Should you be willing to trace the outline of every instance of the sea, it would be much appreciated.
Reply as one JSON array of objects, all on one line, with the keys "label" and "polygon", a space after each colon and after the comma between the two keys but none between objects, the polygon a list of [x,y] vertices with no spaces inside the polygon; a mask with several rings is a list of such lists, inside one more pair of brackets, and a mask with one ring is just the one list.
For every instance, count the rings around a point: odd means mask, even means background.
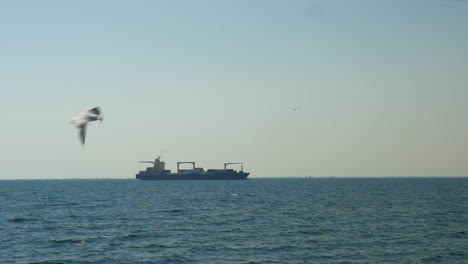
[{"label": "sea", "polygon": [[467,263],[468,243],[468,178],[254,178],[244,181],[141,181],[132,179],[0,180],[0,263],[56,263],[289,263]]}]

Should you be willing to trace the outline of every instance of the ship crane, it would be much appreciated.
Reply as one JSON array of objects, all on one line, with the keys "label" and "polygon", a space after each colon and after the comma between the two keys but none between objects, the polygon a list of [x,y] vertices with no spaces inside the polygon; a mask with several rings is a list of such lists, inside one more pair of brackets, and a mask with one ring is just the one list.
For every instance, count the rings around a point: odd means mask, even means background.
[{"label": "ship crane", "polygon": [[165,162],[164,162],[160,160],[160,156],[156,156],[158,157],[154,160],[156,161],[139,161],[139,163],[148,163],[153,164],[153,168],[154,172],[159,173],[163,172],[165,169]]},{"label": "ship crane", "polygon": [[154,160],[156,161],[139,161],[139,163],[150,163],[154,165],[155,165],[155,164],[160,162],[160,156],[158,155],[156,159]]},{"label": "ship crane", "polygon": [[155,162],[153,161],[139,161],[139,163],[148,163],[155,164]]},{"label": "ship crane", "polygon": [[177,173],[179,173],[179,168],[180,164],[192,164],[193,168],[194,171],[195,167],[195,162],[189,162],[185,161],[187,162],[177,162]]},{"label": "ship crane", "polygon": [[224,169],[225,171],[228,165],[239,164],[241,165],[241,169],[240,172],[243,172],[243,162],[233,162],[229,163],[224,163]]}]

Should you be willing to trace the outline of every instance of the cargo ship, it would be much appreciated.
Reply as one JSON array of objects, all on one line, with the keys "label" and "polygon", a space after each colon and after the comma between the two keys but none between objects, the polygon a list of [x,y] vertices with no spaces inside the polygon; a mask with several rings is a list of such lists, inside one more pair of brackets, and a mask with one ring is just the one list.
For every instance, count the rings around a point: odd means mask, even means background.
[{"label": "cargo ship", "polygon": [[[136,175],[136,179],[143,180],[247,180],[247,178],[250,173],[243,171],[243,162],[234,162],[224,163],[224,169],[209,169],[206,171],[202,168],[197,168],[194,161],[186,162],[177,162],[177,172],[173,172],[165,169],[165,162],[161,160],[159,156],[153,161],[140,161],[140,163],[149,163],[153,164],[153,167],[147,167],[145,171],[140,171]],[[192,164],[192,169],[189,170],[185,169],[180,169],[181,164]],[[227,166],[236,164],[241,166],[239,171],[227,168]]]}]

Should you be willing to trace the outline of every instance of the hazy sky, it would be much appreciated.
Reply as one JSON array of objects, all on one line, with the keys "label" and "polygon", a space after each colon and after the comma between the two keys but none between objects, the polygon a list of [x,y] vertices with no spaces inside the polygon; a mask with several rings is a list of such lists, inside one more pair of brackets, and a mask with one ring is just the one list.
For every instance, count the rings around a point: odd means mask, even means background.
[{"label": "hazy sky", "polygon": [[[196,161],[198,166],[206,168],[222,168],[224,161],[243,161],[245,170],[251,172],[251,177],[328,176],[468,176],[468,1],[445,0],[339,1],[276,1],[270,0],[198,1],[14,1],[2,0],[0,5],[0,109],[2,113],[0,139],[0,179],[58,178],[131,178],[146,165],[136,161],[153,159],[160,153],[170,169],[175,170],[177,161]],[[104,110],[104,123],[90,123],[85,149],[81,148],[77,130],[67,122],[80,112],[98,105]],[[289,106],[302,106],[300,111],[289,111]]]}]

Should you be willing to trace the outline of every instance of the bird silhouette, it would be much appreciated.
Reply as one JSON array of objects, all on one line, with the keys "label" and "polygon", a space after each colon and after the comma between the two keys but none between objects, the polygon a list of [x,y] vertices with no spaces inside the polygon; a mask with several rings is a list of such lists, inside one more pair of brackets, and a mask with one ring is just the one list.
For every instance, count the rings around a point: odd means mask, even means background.
[{"label": "bird silhouette", "polygon": [[293,111],[299,110],[302,108],[300,107],[288,107],[289,109]]},{"label": "bird silhouette", "polygon": [[81,113],[76,117],[71,120],[70,123],[76,125],[76,126],[79,130],[79,135],[82,146],[84,147],[86,137],[86,133],[88,121],[89,122],[98,120],[102,122],[103,120],[103,115],[101,110],[99,107],[95,107],[85,112]]}]

